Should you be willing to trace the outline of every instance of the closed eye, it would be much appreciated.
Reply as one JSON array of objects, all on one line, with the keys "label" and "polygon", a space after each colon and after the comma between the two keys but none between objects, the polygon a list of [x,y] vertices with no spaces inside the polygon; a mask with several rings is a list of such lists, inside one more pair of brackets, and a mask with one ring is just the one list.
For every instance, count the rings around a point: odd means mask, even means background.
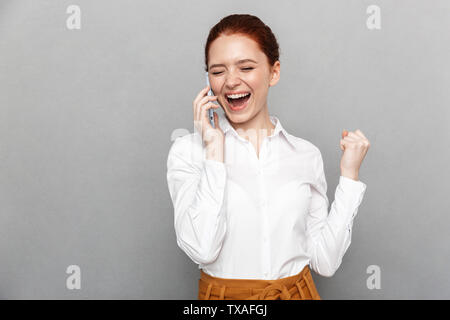
[{"label": "closed eye", "polygon": [[[250,70],[255,69],[252,67],[248,67],[246,68],[242,68],[241,70],[249,71]],[[221,72],[212,72],[213,75],[217,75],[223,73]]]}]

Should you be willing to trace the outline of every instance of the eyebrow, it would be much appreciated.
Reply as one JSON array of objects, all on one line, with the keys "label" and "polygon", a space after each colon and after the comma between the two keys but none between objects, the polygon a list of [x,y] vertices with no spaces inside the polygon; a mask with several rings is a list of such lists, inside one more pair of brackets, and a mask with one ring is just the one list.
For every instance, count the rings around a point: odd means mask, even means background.
[{"label": "eyebrow", "polygon": [[[256,64],[257,64],[257,62],[251,59],[242,59],[238,61],[237,60],[236,64],[240,64],[248,62],[252,62]],[[209,69],[211,69],[215,67],[219,67],[221,66],[225,67],[225,65],[223,64],[214,64],[210,66]]]}]

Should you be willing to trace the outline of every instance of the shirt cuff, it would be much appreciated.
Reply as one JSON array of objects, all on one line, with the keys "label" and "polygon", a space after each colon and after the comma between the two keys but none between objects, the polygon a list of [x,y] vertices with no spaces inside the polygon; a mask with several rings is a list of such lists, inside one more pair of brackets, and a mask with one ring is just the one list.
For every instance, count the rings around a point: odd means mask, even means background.
[{"label": "shirt cuff", "polygon": [[356,215],[359,207],[363,199],[367,185],[361,181],[357,181],[350,178],[344,176],[340,176],[339,180],[339,184],[337,190],[336,197],[340,199],[349,213],[346,223],[350,223]]},{"label": "shirt cuff", "polygon": [[353,193],[358,193],[365,192],[367,185],[361,181],[359,179],[358,181],[341,175],[339,179],[339,185],[346,191]]}]

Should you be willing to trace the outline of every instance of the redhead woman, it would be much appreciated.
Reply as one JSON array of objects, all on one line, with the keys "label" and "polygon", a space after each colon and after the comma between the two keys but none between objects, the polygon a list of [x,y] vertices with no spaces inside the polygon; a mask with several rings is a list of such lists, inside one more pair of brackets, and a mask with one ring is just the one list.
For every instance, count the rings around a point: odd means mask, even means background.
[{"label": "redhead woman", "polygon": [[[280,78],[279,46],[270,28],[254,15],[234,14],[224,18],[211,29],[205,47],[205,66],[211,86],[203,88],[193,100],[194,133],[177,138],[170,149],[167,161],[167,181],[174,208],[174,224],[178,246],[199,266],[198,299],[225,300],[291,299],[320,299],[310,271],[329,278],[336,272],[350,244],[353,222],[366,190],[366,184],[358,179],[360,166],[371,144],[361,130],[343,131],[339,146],[342,151],[339,182],[336,189],[334,202],[329,206],[323,160],[320,150],[307,140],[288,133],[277,116],[270,114],[267,99],[270,87],[276,85]],[[209,120],[207,111],[223,108],[224,116],[214,112],[214,127]],[[210,88],[215,95],[207,96]]]}]

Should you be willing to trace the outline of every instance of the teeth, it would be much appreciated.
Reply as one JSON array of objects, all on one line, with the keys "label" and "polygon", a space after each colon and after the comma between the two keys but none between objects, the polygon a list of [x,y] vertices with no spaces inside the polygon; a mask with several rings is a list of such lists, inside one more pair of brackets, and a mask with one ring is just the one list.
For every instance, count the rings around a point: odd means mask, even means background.
[{"label": "teeth", "polygon": [[227,98],[235,99],[244,97],[250,94],[251,93],[246,93],[242,94],[237,94],[227,95]]}]

